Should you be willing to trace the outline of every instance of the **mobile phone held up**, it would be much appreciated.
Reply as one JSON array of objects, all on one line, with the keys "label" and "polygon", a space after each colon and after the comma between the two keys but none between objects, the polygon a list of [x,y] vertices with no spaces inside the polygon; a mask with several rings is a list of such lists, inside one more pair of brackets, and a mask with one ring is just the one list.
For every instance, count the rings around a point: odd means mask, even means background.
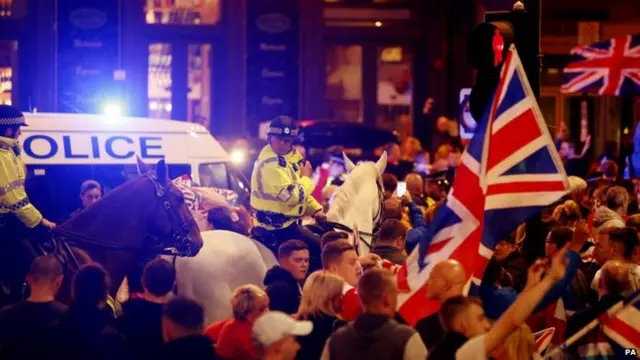
[{"label": "mobile phone held up", "polygon": [[407,192],[406,182],[398,182],[396,193],[397,197],[400,198]]}]

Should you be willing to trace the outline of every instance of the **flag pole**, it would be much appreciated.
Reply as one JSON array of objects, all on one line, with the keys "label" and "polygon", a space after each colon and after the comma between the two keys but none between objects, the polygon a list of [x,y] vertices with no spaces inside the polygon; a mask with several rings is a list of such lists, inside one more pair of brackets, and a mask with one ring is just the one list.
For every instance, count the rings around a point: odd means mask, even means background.
[{"label": "flag pole", "polygon": [[[565,350],[572,345],[578,340],[596,327],[601,321],[602,317],[598,317],[589,323],[584,327],[568,339],[562,344],[552,349],[549,353],[545,355],[545,359],[549,359],[553,358],[561,352]],[[624,304],[614,311],[608,317],[609,319],[614,317],[620,312],[624,309],[629,306],[633,306],[640,301],[640,292],[629,302]],[[621,303],[616,303],[606,312],[608,312],[614,309],[614,308]]]}]

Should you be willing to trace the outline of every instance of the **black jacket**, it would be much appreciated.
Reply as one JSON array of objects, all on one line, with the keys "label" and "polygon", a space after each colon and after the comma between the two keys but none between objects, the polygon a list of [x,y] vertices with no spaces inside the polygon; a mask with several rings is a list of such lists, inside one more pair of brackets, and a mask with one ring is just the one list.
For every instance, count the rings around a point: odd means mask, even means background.
[{"label": "black jacket", "polygon": [[380,256],[383,260],[387,260],[395,264],[401,265],[406,262],[407,256],[398,248],[394,246],[388,245],[375,245],[371,251],[372,253]]},{"label": "black jacket", "polygon": [[275,310],[284,312],[289,314],[293,314],[297,313],[301,299],[301,291],[300,286],[295,278],[286,270],[279,266],[275,266],[266,273],[264,283],[270,302],[269,307],[271,311]]},{"label": "black jacket", "polygon": [[335,330],[347,324],[345,321],[333,316],[324,314],[316,316],[310,316],[305,319],[311,321],[313,324],[313,330],[309,335],[296,338],[301,347],[296,355],[296,359],[303,360],[316,360],[320,359],[324,347],[327,340]]},{"label": "black jacket", "polygon": [[163,305],[150,302],[144,299],[133,299],[122,304],[123,314],[117,320],[118,329],[125,337],[130,351],[134,358],[138,359],[147,358],[157,358],[160,354],[161,348],[164,343],[162,333],[162,323]]},{"label": "black jacket", "polygon": [[61,320],[57,330],[58,341],[55,346],[55,358],[73,360],[80,360],[89,359],[93,360],[130,359],[124,338],[115,328],[115,320],[109,309],[100,309],[93,307],[73,304]]},{"label": "black jacket", "polygon": [[160,359],[165,360],[180,360],[184,359],[195,360],[213,360],[218,359],[215,352],[213,344],[209,338],[203,335],[194,335],[171,341],[166,343],[162,349],[162,355]]},{"label": "black jacket", "polygon": [[438,312],[435,313],[422,319],[416,324],[415,328],[421,337],[426,348],[430,351],[440,342],[444,339],[445,333],[439,320]]},{"label": "black jacket", "polygon": [[447,332],[442,340],[434,347],[432,351],[429,351],[428,355],[427,360],[454,360],[456,352],[467,342],[468,338],[461,334],[456,332]]}]

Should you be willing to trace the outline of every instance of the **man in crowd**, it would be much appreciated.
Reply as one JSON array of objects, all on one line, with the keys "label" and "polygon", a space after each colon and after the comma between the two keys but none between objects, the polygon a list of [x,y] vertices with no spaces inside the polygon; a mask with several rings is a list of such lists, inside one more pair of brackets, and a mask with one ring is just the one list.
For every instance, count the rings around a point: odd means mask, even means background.
[{"label": "man in crowd", "polygon": [[270,310],[275,310],[284,312],[288,314],[293,314],[297,313],[300,303],[301,295],[301,285],[304,281],[307,275],[309,268],[309,251],[307,246],[304,242],[297,240],[290,240],[280,245],[278,252],[278,260],[279,264],[270,269],[265,276],[264,283],[268,295],[270,300]]},{"label": "man in crowd", "polygon": [[0,231],[2,238],[3,250],[0,254],[0,274],[9,286],[10,293],[9,304],[21,300],[23,284],[31,263],[36,256],[32,243],[37,233],[29,229],[39,228],[49,230],[54,228],[55,224],[44,218],[38,210],[30,202],[25,189],[26,169],[20,157],[21,148],[18,142],[21,127],[27,126],[24,115],[16,108],[6,105],[0,105]]},{"label": "man in crowd", "polygon": [[411,173],[406,176],[405,180],[407,189],[407,191],[410,195],[413,202],[417,205],[424,211],[430,206],[434,204],[432,200],[431,203],[428,203],[424,195],[424,183],[421,174]]},{"label": "man in crowd", "polygon": [[446,172],[437,172],[429,175],[425,177],[425,192],[427,197],[431,199],[434,203],[441,200],[445,199],[450,186],[450,184],[446,177]]},{"label": "man in crowd", "polygon": [[[455,260],[443,260],[435,264],[429,276],[427,283],[427,298],[431,300],[435,300],[442,304],[450,298],[462,296],[466,280],[466,273],[464,268],[460,263]],[[419,321],[416,325],[416,329],[420,335],[426,347],[430,350],[444,338],[444,332],[437,312]]]},{"label": "man in crowd", "polygon": [[397,189],[398,185],[398,179],[395,175],[388,173],[384,173],[382,176],[383,190],[383,194],[384,200],[386,200],[391,199],[394,195]]},{"label": "man in crowd", "polygon": [[296,336],[306,336],[310,334],[313,329],[313,323],[309,321],[297,321],[286,314],[276,311],[271,311],[264,314],[259,318],[255,322],[252,329],[253,337],[256,339],[261,351],[263,360],[292,360],[296,358],[296,354],[300,348],[300,344],[296,341]]},{"label": "man in crowd", "polygon": [[[633,263],[632,255],[640,245],[637,232],[635,228],[629,227],[611,230],[607,235],[599,236],[595,247],[594,254],[598,263],[604,263],[611,260],[617,260],[623,263],[627,267],[629,276],[631,280],[631,287],[622,295],[629,296],[636,292],[640,287],[640,265]],[[591,284],[593,290],[598,291],[602,270],[599,270],[595,275]],[[599,293],[601,298],[603,294]]]},{"label": "man in crowd", "polygon": [[399,324],[393,319],[396,309],[398,292],[392,275],[383,269],[372,269],[363,274],[359,280],[357,286],[364,312],[356,318],[355,322],[341,328],[328,339],[320,359],[326,360],[357,359],[410,359],[421,360],[425,359],[427,351],[417,332],[408,326]]},{"label": "man in crowd", "polygon": [[388,199],[384,203],[383,218],[386,220],[391,219],[400,220],[404,220],[404,207],[408,208],[409,223],[405,225],[409,228],[406,238],[406,249],[407,253],[410,253],[423,237],[427,235],[427,226],[424,215],[419,207],[413,202],[410,193],[405,193],[401,199],[395,198]]},{"label": "man in crowd", "polygon": [[319,256],[321,251],[319,247],[320,238],[299,224],[301,217],[308,215],[321,219],[325,218],[322,206],[312,195],[315,186],[312,180],[313,170],[310,163],[303,161],[301,155],[293,149],[293,141],[298,133],[294,119],[284,116],[279,116],[272,120],[268,130],[269,142],[262,150],[255,164],[251,179],[251,206],[255,212],[254,231],[256,236],[263,239],[274,239],[278,242],[294,239],[304,241],[310,249],[312,261],[311,268],[316,269],[320,268]]},{"label": "man in crowd", "polygon": [[73,212],[69,217],[70,219],[76,215],[81,211],[89,207],[101,199],[102,195],[102,187],[98,181],[92,180],[86,180],[81,184],[80,193],[80,198],[82,206]]},{"label": "man in crowd", "polygon": [[144,297],[131,299],[122,305],[123,313],[118,322],[119,329],[127,339],[132,354],[135,358],[154,357],[153,355],[160,355],[159,351],[163,342],[162,333],[162,320],[163,308],[168,301],[170,295],[175,287],[175,271],[172,265],[164,259],[157,258],[153,260],[146,265],[143,271],[142,284],[144,291]]},{"label": "man in crowd", "polygon": [[187,359],[194,360],[213,360],[217,358],[213,345],[208,337],[202,335],[204,326],[204,311],[201,305],[194,301],[183,297],[177,297],[172,299],[167,304],[162,319],[162,331],[165,342],[161,358],[169,360]]},{"label": "man in crowd", "polygon": [[403,223],[395,219],[388,219],[383,222],[378,233],[378,238],[375,245],[372,250],[372,253],[379,255],[383,260],[387,260],[395,264],[400,265],[404,264],[407,258],[405,247],[407,234],[407,230]]},{"label": "man in crowd", "polygon": [[[602,267],[602,271],[598,285],[598,292],[603,296],[594,305],[578,312],[568,319],[567,326],[565,332],[565,338],[568,339],[610,308],[624,299],[623,293],[627,293],[631,287],[631,284],[627,267],[623,262],[616,260],[609,260]],[[613,350],[608,340],[603,333],[601,327],[597,327],[588,333],[569,349],[569,352],[578,358],[578,354],[589,354],[594,357],[608,358],[613,354]]]},{"label": "man in crowd", "polygon": [[[522,291],[526,282],[527,263],[525,258],[520,253],[517,247],[514,234],[510,234],[497,242],[494,252],[494,257],[492,260],[500,273],[499,278],[500,285],[514,288],[517,292]],[[492,266],[493,264],[488,265]]]},{"label": "man in crowd", "polygon": [[37,257],[32,264],[26,279],[32,293],[28,299],[5,308],[0,311],[0,358],[9,360],[14,359],[33,359],[42,358],[50,351],[51,339],[54,333],[54,328],[67,310],[67,306],[54,299],[62,283],[63,277],[63,268],[56,257],[48,255]]},{"label": "man in crowd", "polygon": [[[434,348],[430,355],[434,359],[487,359],[491,356],[499,359],[504,352],[503,343],[512,331],[522,326],[545,295],[554,285],[564,278],[568,263],[565,257],[569,246],[558,252],[549,266],[545,260],[538,260],[529,268],[526,287],[524,291],[498,319],[494,325],[490,323],[484,313],[482,304],[473,298],[461,297],[450,298],[443,304],[440,310],[440,318],[443,326],[447,333],[443,341]],[[535,347],[527,350],[526,356],[531,356],[535,351]]]},{"label": "man in crowd", "polygon": [[328,271],[340,276],[345,282],[343,291],[344,299],[343,310],[341,314],[342,318],[347,321],[353,321],[362,310],[357,292],[355,287],[362,272],[362,267],[360,263],[354,247],[344,240],[339,240],[328,244],[323,248],[322,257],[323,268]]}]

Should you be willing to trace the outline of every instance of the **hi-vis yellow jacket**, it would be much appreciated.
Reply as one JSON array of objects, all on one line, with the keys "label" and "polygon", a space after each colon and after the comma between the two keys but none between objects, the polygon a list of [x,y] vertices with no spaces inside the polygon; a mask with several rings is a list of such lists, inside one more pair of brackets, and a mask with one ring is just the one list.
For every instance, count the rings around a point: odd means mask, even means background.
[{"label": "hi-vis yellow jacket", "polygon": [[33,228],[39,224],[42,220],[42,215],[30,202],[26,193],[24,185],[26,176],[24,164],[18,155],[19,151],[17,140],[4,137],[0,137],[0,216],[6,215],[12,213],[18,217],[27,227]]},{"label": "hi-vis yellow jacket", "polygon": [[263,228],[270,230],[285,228],[296,222],[300,218],[307,215],[312,215],[321,210],[322,206],[313,198],[312,193],[315,186],[310,178],[300,176],[302,156],[295,150],[284,156],[278,156],[268,144],[262,150],[257,160],[252,173],[251,182],[252,191],[250,202],[255,214],[254,225]]}]

